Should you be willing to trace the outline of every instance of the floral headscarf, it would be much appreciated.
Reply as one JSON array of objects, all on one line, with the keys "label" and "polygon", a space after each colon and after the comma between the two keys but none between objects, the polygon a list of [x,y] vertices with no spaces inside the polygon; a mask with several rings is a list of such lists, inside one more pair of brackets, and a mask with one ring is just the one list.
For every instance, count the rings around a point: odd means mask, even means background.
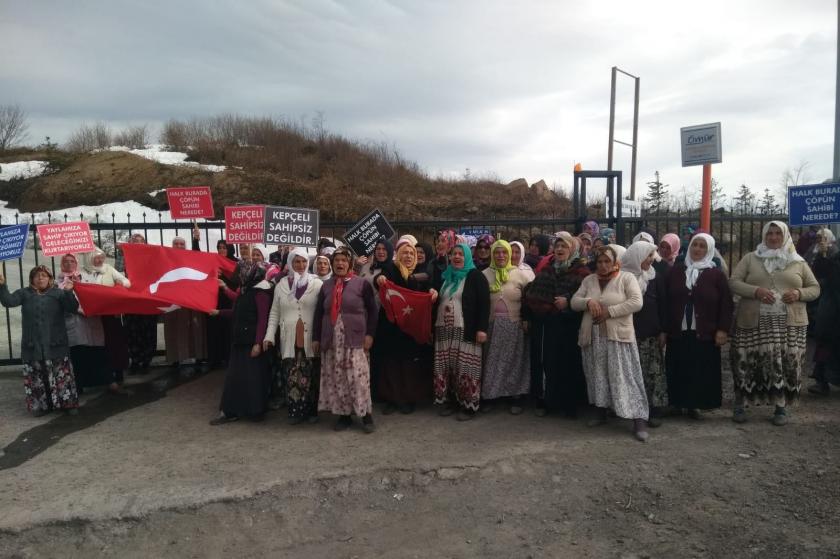
[{"label": "floral headscarf", "polygon": [[439,252],[436,247],[437,257],[443,257],[447,256],[456,243],[456,232],[451,229],[445,229],[438,232],[438,238],[443,237],[446,243],[446,248],[445,252]]},{"label": "floral headscarf", "polygon": [[443,274],[442,273],[443,285],[440,292],[450,296],[456,292],[470,270],[476,269],[470,248],[466,243],[456,244],[455,248],[460,248],[464,254],[464,265],[462,269],[455,269],[450,262]]},{"label": "floral headscarf", "polygon": [[[784,222],[778,221],[770,221],[763,226],[762,233],[762,241],[757,247],[755,254],[762,259],[766,271],[770,274],[777,270],[783,270],[791,263],[799,261],[804,261],[803,257],[798,254],[792,241],[788,227]],[[782,247],[776,249],[769,249],[765,243],[766,236],[771,226],[776,226],[782,231],[783,237]]]},{"label": "floral headscarf", "polygon": [[[499,292],[504,284],[508,281],[510,271],[517,268],[512,263],[512,251],[511,246],[507,241],[499,240],[492,244],[491,249],[490,267],[495,273],[494,281],[490,286],[490,292],[495,293]],[[501,268],[496,266],[494,255],[497,248],[501,248],[505,250],[507,256],[505,265]]]},{"label": "floral headscarf", "polygon": [[570,255],[565,261],[558,261],[552,253],[553,264],[556,270],[567,270],[572,264],[574,262],[580,258],[580,243],[576,238],[566,231],[562,231],[557,234],[555,244],[561,241],[569,247]]},{"label": "floral headscarf", "polygon": [[598,238],[600,235],[600,227],[596,221],[588,221],[584,223],[583,230],[584,233],[588,233],[592,239]]},{"label": "floral headscarf", "polygon": [[606,274],[602,274],[598,271],[596,265],[596,271],[599,281],[608,281],[614,278],[619,274],[621,266],[619,258],[613,246],[607,245],[596,248],[593,255],[595,262],[602,256],[606,256],[612,264],[611,269]]}]

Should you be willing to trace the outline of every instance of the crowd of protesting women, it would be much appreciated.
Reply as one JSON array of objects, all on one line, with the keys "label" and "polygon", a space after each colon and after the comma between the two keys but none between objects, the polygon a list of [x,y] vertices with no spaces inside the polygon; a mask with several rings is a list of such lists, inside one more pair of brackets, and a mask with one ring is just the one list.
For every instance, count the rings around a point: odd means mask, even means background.
[{"label": "crowd of protesting women", "polygon": [[[221,240],[216,250],[237,263],[233,277],[219,276],[218,308],[208,315],[184,308],[163,315],[167,363],[187,373],[219,365],[228,368],[218,412],[210,424],[217,425],[241,419],[261,420],[268,411],[285,407],[291,424],[317,421],[322,410],[337,416],[335,430],[350,428],[356,415],[366,433],[374,432],[374,401],[381,404],[381,414],[412,413],[417,405],[433,401],[441,414],[465,421],[498,406],[517,416],[529,406],[538,417],[551,413],[573,418],[586,409],[594,427],[614,416],[632,420],[634,437],[644,442],[667,415],[683,414],[697,420],[722,405],[721,347],[728,343],[734,387],[733,421],[747,421],[747,405],[770,404],[773,425],[783,426],[801,390],[808,334],[815,338],[812,393],[827,394],[840,371],[837,355],[840,308],[840,257],[828,228],[806,232],[795,246],[786,223],[774,220],[764,225],[758,247],[742,257],[730,275],[711,235],[691,228],[656,239],[650,230],[638,233],[627,248],[616,244],[616,232],[589,220],[580,234],[535,235],[527,244],[484,236],[470,240],[449,229],[438,232],[434,247],[406,234],[395,242],[381,238],[370,257],[357,257],[350,249],[323,238],[313,258],[305,248],[281,247],[271,254],[262,245],[231,247]],[[98,250],[79,258],[64,255],[57,278],[43,265],[31,270],[29,286],[11,293],[0,280],[0,304],[23,307],[22,357],[27,407],[37,416],[57,408],[75,414],[80,390],[98,383],[121,395],[123,372],[147,369],[157,346],[157,316],[87,317],[72,292],[75,282],[130,286],[129,279]],[[431,316],[427,343],[406,330],[383,303],[391,290],[421,294]],[[175,238],[173,248],[187,250],[186,239]],[[143,235],[132,235],[130,242],[145,243]]]}]

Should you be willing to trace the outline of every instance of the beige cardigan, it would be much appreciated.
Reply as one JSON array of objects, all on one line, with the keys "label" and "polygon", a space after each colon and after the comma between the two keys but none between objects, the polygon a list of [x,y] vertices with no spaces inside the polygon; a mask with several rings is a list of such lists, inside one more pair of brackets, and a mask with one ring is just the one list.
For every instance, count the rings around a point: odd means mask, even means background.
[{"label": "beige cardigan", "polygon": [[587,307],[588,300],[594,299],[607,306],[609,316],[606,321],[607,338],[612,341],[632,343],[636,341],[632,315],[643,307],[643,299],[638,282],[634,275],[628,272],[621,271],[617,277],[612,279],[602,291],[596,274],[591,274],[584,279],[579,289],[574,295],[571,301],[571,308],[576,311],[585,311],[579,333],[579,345],[584,348],[591,343],[592,317]]},{"label": "beige cardigan", "polygon": [[770,275],[764,267],[762,259],[751,252],[742,258],[734,270],[729,281],[730,290],[741,297],[736,312],[736,326],[743,328],[754,328],[758,327],[761,302],[755,298],[755,289],[762,287],[777,291],[782,294],[789,289],[797,289],[801,295],[799,301],[787,305],[787,325],[792,326],[804,326],[808,324],[808,320],[805,303],[816,299],[820,293],[820,287],[811,269],[804,261],[793,262],[783,270],[778,270]]},{"label": "beige cardigan", "polygon": [[[495,293],[490,292],[490,321],[494,321],[495,308],[500,298],[502,299],[507,307],[509,319],[514,322],[519,322],[521,319],[521,314],[522,292],[524,288],[530,281],[524,272],[518,269],[513,269],[509,271],[508,280],[502,287],[500,291]],[[490,287],[495,281],[495,270],[491,268],[486,268],[483,273]]]}]

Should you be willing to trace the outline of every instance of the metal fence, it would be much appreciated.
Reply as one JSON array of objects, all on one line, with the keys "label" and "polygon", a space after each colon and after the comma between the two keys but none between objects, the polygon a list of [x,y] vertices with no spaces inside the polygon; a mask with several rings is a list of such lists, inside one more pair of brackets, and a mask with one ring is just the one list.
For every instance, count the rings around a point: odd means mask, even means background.
[{"label": "metal fence", "polygon": [[[131,214],[126,214],[126,221],[118,222],[116,214],[91,216],[49,213],[37,222],[35,214],[16,214],[10,219],[0,219],[0,225],[28,223],[32,234],[23,258],[2,262],[2,270],[11,291],[25,286],[29,271],[34,265],[45,264],[57,271],[56,257],[45,258],[40,250],[35,226],[39,224],[82,220],[90,223],[95,243],[113,258],[117,243],[127,241],[131,234],[141,233],[152,243],[167,244],[173,235],[190,236],[194,223],[163,221],[166,212],[142,212],[137,221],[131,221]],[[412,234],[419,240],[433,244],[438,230],[449,228],[460,230],[464,228],[488,231],[497,238],[522,241],[526,246],[532,236],[542,233],[550,234],[563,230],[574,233],[579,232],[586,218],[555,218],[494,219],[395,221],[390,223],[399,234]],[[767,221],[776,219],[786,221],[787,215],[751,215],[747,216],[713,216],[712,233],[718,243],[717,247],[731,270],[742,256],[755,248],[759,240],[761,229]],[[674,214],[612,219],[592,218],[617,230],[618,239],[628,241],[643,228],[650,229],[658,239],[668,231],[682,235],[685,226],[698,224],[699,218],[695,212],[690,214]],[[5,343],[0,344],[0,365],[19,364],[20,324],[20,310],[5,308],[3,313],[5,317]],[[203,251],[215,250],[215,239],[223,239],[224,221],[199,221],[197,225],[201,232]],[[354,222],[321,222],[320,236],[340,239]],[[791,232],[796,236],[801,232],[801,228],[796,228]]]}]

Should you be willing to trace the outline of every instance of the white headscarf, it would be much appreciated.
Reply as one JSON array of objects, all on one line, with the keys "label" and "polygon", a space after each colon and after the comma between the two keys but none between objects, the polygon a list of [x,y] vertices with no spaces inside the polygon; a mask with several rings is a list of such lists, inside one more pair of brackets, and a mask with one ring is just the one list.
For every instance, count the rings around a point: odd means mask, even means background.
[{"label": "white headscarf", "polygon": [[635,243],[639,241],[646,241],[652,244],[655,244],[653,237],[649,233],[642,231],[635,235],[632,240],[632,243]]},{"label": "white headscarf", "polygon": [[641,263],[657,250],[656,245],[645,240],[639,240],[630,245],[625,253],[621,258],[621,269],[631,273],[637,278],[641,292],[645,293],[649,282],[653,280],[656,276],[656,270],[651,266],[646,270],[641,269]]},{"label": "white headscarf", "polygon": [[305,269],[303,273],[299,273],[293,269],[293,261],[295,257],[301,257],[308,263],[308,254],[306,249],[301,247],[296,247],[289,251],[287,258],[289,278],[293,278],[290,290],[289,299],[295,299],[296,290],[308,287],[309,280],[318,276],[310,273]]},{"label": "white headscarf", "polygon": [[[328,256],[322,254],[316,256],[312,263],[312,270],[316,272],[316,276],[323,281],[326,281],[332,277],[332,267],[330,259]],[[326,275],[322,276],[317,275],[317,268],[316,264],[319,259],[323,259],[327,261],[330,271]]]},{"label": "white headscarf", "polygon": [[[762,228],[762,240],[755,252],[756,256],[762,259],[765,268],[768,273],[772,273],[777,270],[784,270],[790,263],[804,260],[796,251],[788,227],[784,222],[778,221],[770,221]],[[771,225],[774,225],[781,229],[783,236],[782,246],[777,249],[769,249],[766,245],[764,241]]]},{"label": "white headscarf", "polygon": [[515,266],[516,266],[521,270],[532,271],[532,267],[525,263],[525,257],[526,253],[524,245],[518,241],[514,241],[510,243],[511,246],[516,245],[518,246],[520,253],[520,258],[519,262],[510,262]]},{"label": "white headscarf", "polygon": [[[715,255],[715,240],[711,235],[704,233],[697,233],[692,237],[687,250],[685,258],[686,272],[686,287],[690,290],[693,288],[702,270],[717,267],[713,259]],[[691,249],[691,243],[698,238],[703,239],[706,243],[707,247],[707,251],[702,260],[695,262],[691,259],[690,253]]]},{"label": "white headscarf", "polygon": [[610,243],[612,244],[606,245],[613,249],[616,255],[618,260],[621,260],[625,253],[627,249],[624,247],[620,245]]}]

